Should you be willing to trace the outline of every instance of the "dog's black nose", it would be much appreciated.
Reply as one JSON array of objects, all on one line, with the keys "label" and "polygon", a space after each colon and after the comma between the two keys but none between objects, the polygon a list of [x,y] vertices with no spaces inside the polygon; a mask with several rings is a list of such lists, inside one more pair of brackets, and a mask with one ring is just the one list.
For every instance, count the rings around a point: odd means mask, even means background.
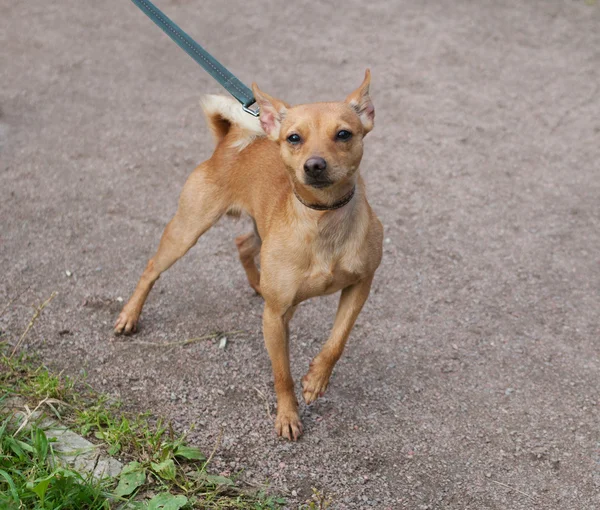
[{"label": "dog's black nose", "polygon": [[304,169],[307,175],[314,178],[320,177],[326,169],[327,165],[326,161],[320,157],[310,157],[304,164]]}]

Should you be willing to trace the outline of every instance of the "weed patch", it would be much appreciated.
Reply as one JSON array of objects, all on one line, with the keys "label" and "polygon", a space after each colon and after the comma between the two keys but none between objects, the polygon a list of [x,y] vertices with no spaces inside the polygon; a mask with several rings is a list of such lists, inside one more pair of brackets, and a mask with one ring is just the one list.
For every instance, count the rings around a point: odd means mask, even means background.
[{"label": "weed patch", "polygon": [[[54,374],[31,358],[2,354],[0,360],[0,406],[0,508],[48,510],[122,509],[173,510],[194,508],[256,510],[281,508],[285,500],[260,492],[244,490],[235,479],[212,474],[208,470],[212,456],[218,447],[209,455],[186,443],[185,435],[175,433],[170,424],[160,419],[154,421],[148,414],[131,415],[122,411],[120,403],[98,394],[81,381],[75,381],[61,373]],[[125,462],[125,466],[117,478],[94,479],[92,475],[64,466],[39,419],[24,424],[19,422],[8,406],[2,407],[8,397],[18,397],[26,401],[31,409],[42,407],[51,410],[51,416],[74,431],[98,444],[100,450]]]}]

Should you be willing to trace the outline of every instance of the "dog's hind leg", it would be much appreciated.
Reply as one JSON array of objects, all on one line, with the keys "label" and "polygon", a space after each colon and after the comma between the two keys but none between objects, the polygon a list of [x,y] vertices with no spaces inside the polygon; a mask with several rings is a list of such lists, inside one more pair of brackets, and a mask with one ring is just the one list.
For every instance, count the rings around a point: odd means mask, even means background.
[{"label": "dog's hind leg", "polygon": [[260,286],[260,274],[256,264],[256,257],[259,255],[261,247],[261,240],[257,233],[254,230],[253,232],[240,236],[235,239],[235,242],[239,252],[239,257],[246,273],[249,284],[254,289],[257,294],[261,295]]},{"label": "dog's hind leg", "polygon": [[191,174],[182,191],[177,212],[164,231],[157,252],[149,261],[141,277],[133,294],[121,312],[115,324],[114,329],[115,334],[129,334],[136,331],[139,317],[146,299],[152,287],[161,274],[174,264],[180,258],[197,242],[198,238],[212,226],[225,212],[230,205],[227,195],[221,187],[207,176],[209,162],[199,167]]}]

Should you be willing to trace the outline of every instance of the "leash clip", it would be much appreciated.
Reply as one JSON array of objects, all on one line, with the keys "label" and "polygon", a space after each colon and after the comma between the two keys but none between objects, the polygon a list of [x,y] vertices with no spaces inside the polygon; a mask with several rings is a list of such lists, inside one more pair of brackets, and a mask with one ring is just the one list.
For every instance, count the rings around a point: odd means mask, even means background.
[{"label": "leash clip", "polygon": [[[250,108],[245,104],[243,104],[242,107],[243,110],[251,115],[255,117],[259,117],[260,111],[259,107],[257,106],[256,110],[254,110]],[[253,99],[252,103],[248,103],[248,105],[254,104],[255,102]]]}]

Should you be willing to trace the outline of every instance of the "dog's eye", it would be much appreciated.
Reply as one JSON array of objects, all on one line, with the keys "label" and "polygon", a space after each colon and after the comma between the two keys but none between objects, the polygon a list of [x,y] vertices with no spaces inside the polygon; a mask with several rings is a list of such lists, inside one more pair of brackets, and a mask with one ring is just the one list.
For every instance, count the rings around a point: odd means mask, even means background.
[{"label": "dog's eye", "polygon": [[350,131],[346,130],[341,130],[337,133],[336,138],[339,140],[345,141],[349,140],[352,136],[352,134]]},{"label": "dog's eye", "polygon": [[301,138],[298,134],[294,133],[292,133],[287,137],[287,141],[291,144],[295,144],[293,145],[300,143],[302,139]]}]

